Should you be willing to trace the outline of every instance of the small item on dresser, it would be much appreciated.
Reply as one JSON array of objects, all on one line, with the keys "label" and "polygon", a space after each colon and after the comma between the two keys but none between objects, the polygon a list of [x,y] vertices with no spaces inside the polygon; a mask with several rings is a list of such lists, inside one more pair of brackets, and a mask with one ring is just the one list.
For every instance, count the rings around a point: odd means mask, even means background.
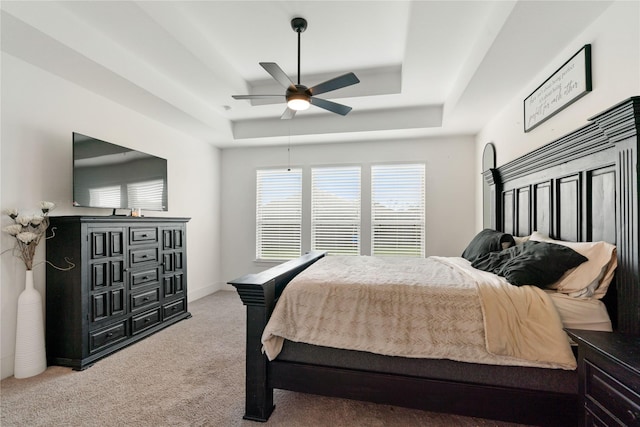
[{"label": "small item on dresser", "polygon": [[131,216],[134,217],[143,217],[141,208],[132,208],[131,212]]}]

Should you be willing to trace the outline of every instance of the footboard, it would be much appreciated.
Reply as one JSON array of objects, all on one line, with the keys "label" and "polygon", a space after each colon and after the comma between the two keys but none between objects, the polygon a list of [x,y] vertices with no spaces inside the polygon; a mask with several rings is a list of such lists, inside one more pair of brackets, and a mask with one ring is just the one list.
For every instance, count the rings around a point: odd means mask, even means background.
[{"label": "footboard", "polygon": [[246,341],[246,383],[245,390],[246,394],[244,419],[266,422],[274,409],[273,400],[273,388],[268,385],[267,370],[267,358],[262,352],[261,335],[270,317],[278,298],[288,283],[299,273],[327,254],[322,251],[312,251],[296,259],[284,263],[257,274],[249,274],[228,282],[235,287],[242,301],[247,308]]}]

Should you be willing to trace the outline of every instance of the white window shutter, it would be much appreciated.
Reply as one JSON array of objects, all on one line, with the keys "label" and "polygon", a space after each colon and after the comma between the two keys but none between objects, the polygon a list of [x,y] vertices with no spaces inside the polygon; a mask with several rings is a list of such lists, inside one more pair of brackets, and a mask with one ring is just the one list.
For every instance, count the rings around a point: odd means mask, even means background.
[{"label": "white window shutter", "polygon": [[257,259],[270,260],[280,260],[296,258],[301,255],[302,201],[302,169],[257,170],[257,201],[256,218],[257,224],[256,255]]},{"label": "white window shutter", "polygon": [[425,164],[395,164],[393,165],[374,165],[371,170],[372,216],[372,256],[409,256],[424,257],[425,253]]},{"label": "white window shutter", "polygon": [[360,167],[333,167],[313,168],[312,173],[311,246],[313,250],[325,250],[334,255],[360,255],[360,237],[361,209],[360,202],[361,192],[360,188],[361,180]]}]

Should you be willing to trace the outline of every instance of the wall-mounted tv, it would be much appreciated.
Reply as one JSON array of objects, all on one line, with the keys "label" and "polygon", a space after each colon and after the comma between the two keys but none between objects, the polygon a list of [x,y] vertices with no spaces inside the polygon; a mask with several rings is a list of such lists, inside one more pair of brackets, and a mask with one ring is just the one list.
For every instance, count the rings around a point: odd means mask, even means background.
[{"label": "wall-mounted tv", "polygon": [[74,132],[72,135],[73,145],[73,206],[118,209],[138,209],[154,211],[168,211],[167,178],[167,160],[145,153]]}]

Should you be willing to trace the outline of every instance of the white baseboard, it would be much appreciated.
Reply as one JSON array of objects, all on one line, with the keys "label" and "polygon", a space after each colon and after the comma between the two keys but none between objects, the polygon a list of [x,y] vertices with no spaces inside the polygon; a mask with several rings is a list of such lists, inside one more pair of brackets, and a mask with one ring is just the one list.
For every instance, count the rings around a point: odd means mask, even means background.
[{"label": "white baseboard", "polygon": [[225,285],[221,283],[215,283],[210,285],[200,288],[193,290],[189,289],[187,298],[189,302],[191,302],[204,297],[224,288]]}]

